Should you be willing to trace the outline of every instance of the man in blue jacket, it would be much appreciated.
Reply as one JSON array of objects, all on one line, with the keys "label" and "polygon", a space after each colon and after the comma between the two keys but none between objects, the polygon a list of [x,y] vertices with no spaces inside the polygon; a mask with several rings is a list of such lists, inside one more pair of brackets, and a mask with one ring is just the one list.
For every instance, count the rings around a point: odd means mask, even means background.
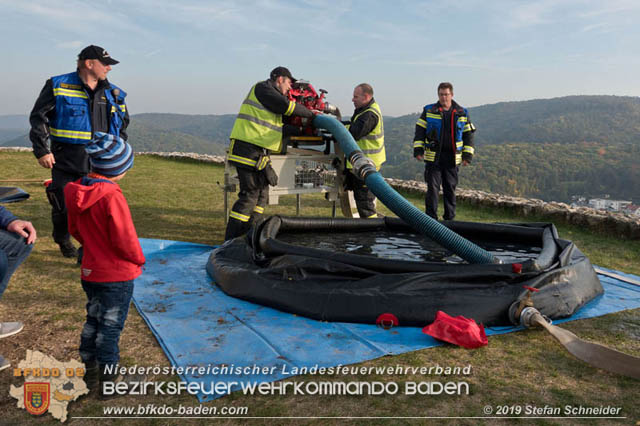
[{"label": "man in blue jacket", "polygon": [[71,73],[55,76],[47,80],[35,104],[30,116],[31,129],[30,136],[33,146],[33,152],[42,167],[51,169],[52,182],[47,189],[47,196],[52,208],[53,237],[65,257],[77,257],[77,250],[71,242],[67,227],[67,214],[63,192],[65,185],[86,175],[89,169],[89,160],[84,148],[96,132],[103,132],[127,140],[126,128],[129,122],[129,116],[125,102],[126,93],[106,79],[112,65],[120,63],[112,58],[106,50],[98,46],[90,45],[83,49],[78,56],[77,70]]},{"label": "man in blue jacket", "polygon": [[425,210],[426,214],[437,220],[438,195],[441,185],[443,190],[444,220],[451,220],[455,219],[456,201],[455,191],[458,183],[459,165],[467,166],[471,162],[474,152],[473,135],[475,131],[475,127],[471,122],[468,111],[453,100],[453,87],[451,83],[445,82],[439,84],[437,91],[439,101],[425,106],[416,124],[413,144],[414,152],[414,158],[425,163],[425,180],[427,184],[427,192],[425,198]]},{"label": "man in blue jacket", "polygon": [[[0,205],[0,299],[9,282],[10,277],[19,265],[27,258],[31,251],[36,238],[36,230],[30,222],[21,220],[16,217]],[[21,331],[24,325],[19,322],[0,322],[0,338],[11,336]],[[0,354],[0,370],[7,368],[11,364]]]}]

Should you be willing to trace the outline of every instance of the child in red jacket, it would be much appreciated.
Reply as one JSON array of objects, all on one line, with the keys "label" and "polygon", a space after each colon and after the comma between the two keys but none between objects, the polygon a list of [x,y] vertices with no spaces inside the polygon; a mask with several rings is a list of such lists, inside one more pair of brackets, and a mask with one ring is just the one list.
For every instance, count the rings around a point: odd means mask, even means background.
[{"label": "child in red jacket", "polygon": [[134,286],[134,281],[142,272],[141,268],[145,260],[132,220],[128,204],[117,183],[133,165],[133,152],[131,146],[116,136],[98,132],[85,148],[89,156],[91,168],[89,175],[67,185],[64,190],[68,214],[69,233],[83,245],[81,273],[82,286],[87,296],[87,317],[82,331],[79,351],[86,368],[85,381],[90,390],[96,387],[99,381],[113,381],[117,376],[111,368],[119,362],[119,340],[128,312]]}]

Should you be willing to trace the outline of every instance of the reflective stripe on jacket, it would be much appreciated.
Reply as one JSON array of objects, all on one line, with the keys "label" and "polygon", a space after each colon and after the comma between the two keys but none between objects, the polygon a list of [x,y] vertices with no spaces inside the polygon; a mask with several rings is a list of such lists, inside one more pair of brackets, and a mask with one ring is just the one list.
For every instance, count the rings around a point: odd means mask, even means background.
[{"label": "reflective stripe on jacket", "polygon": [[[438,153],[441,149],[441,145],[443,140],[442,127],[443,116],[440,110],[439,104],[435,103],[424,106],[424,112],[426,120],[420,117],[415,125],[425,128],[425,140],[414,140],[413,148],[424,148],[424,162],[434,162]],[[451,120],[453,124],[452,135],[452,139],[455,143],[455,165],[462,163],[462,153],[465,152],[473,155],[474,151],[473,145],[464,146],[463,134],[467,132],[471,132],[475,131],[475,127],[468,119],[468,112],[466,108],[454,105],[451,112],[452,115]]]},{"label": "reflective stripe on jacket", "polygon": [[[370,111],[377,115],[378,119],[377,125],[375,127],[370,133],[357,140],[356,142],[364,154],[374,162],[377,170],[379,170],[381,166],[386,160],[386,154],[384,144],[384,133],[383,118],[379,106],[375,101],[368,107],[353,118],[352,122],[354,122],[363,114]],[[351,164],[347,161],[347,168],[352,168]],[[346,128],[350,128],[348,124]]]},{"label": "reflective stripe on jacket", "polygon": [[[85,144],[92,139],[91,103],[89,97],[77,72],[52,77],[53,91],[56,107],[55,117],[49,125],[51,141],[74,144]],[[109,134],[119,137],[121,128],[124,122],[124,115],[126,111],[125,99],[126,93],[111,83],[109,88],[104,91],[106,101],[110,107]],[[114,88],[119,91],[116,102],[113,92]]]},{"label": "reflective stripe on jacket", "polygon": [[[240,107],[240,111],[235,121],[230,137],[233,140],[241,140],[272,151],[280,151],[282,142],[282,115],[274,113],[263,106],[255,95],[255,91],[256,85],[254,85]],[[285,115],[291,115],[296,104],[291,101],[288,109]]]},{"label": "reflective stripe on jacket", "polygon": [[255,169],[259,171],[263,170],[270,163],[270,157],[265,153],[263,148],[258,147],[240,140],[231,139],[227,157],[228,161],[233,162],[236,167],[238,166],[251,169]]}]

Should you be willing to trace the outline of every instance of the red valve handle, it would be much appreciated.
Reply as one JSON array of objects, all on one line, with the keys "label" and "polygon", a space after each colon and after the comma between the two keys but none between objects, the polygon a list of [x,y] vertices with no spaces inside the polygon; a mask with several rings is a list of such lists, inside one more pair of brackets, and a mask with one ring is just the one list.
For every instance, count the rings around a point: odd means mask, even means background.
[{"label": "red valve handle", "polygon": [[384,329],[389,329],[395,326],[398,326],[399,324],[398,318],[394,315],[390,313],[383,313],[378,317],[376,321],[376,325],[383,328]]}]

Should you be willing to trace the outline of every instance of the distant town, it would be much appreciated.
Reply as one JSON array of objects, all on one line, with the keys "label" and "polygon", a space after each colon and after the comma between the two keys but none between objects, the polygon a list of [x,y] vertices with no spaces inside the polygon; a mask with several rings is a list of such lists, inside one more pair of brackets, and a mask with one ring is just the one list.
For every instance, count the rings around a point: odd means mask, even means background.
[{"label": "distant town", "polygon": [[571,196],[571,207],[589,207],[594,209],[621,213],[636,216],[640,216],[640,205],[633,204],[633,201],[623,200],[618,200],[610,199],[608,195],[604,194],[603,198],[592,198],[590,199],[584,196]]}]

